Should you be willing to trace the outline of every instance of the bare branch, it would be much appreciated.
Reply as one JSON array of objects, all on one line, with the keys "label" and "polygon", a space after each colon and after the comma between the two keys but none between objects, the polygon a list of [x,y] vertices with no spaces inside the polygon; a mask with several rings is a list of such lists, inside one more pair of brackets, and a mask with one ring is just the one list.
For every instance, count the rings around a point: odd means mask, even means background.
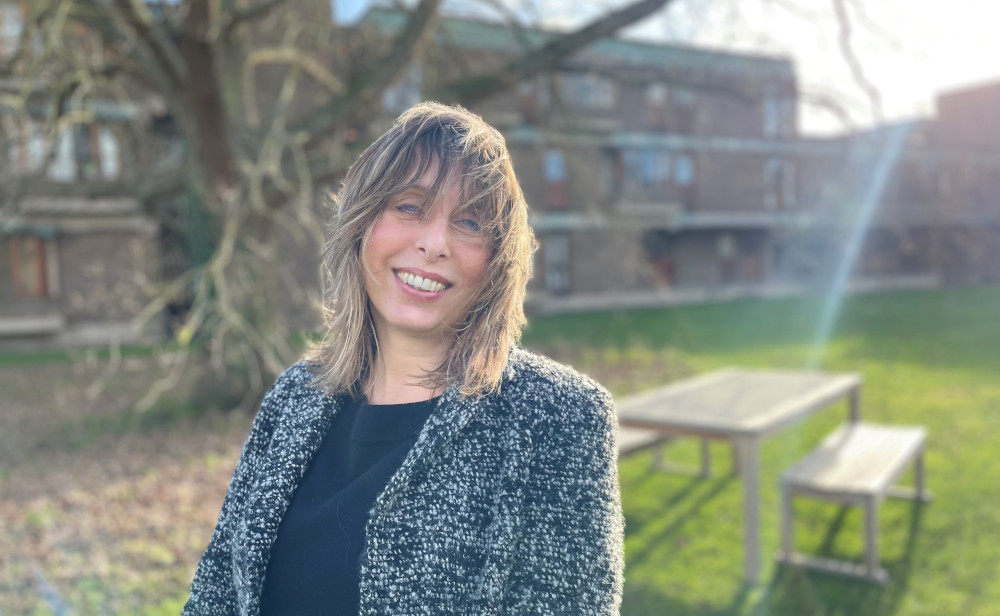
[{"label": "bare branch", "polygon": [[852,0],[852,9],[855,13],[859,24],[870,31],[869,32],[878,38],[886,42],[893,48],[897,50],[903,47],[899,39],[890,32],[877,23],[868,15],[862,2],[858,0]]},{"label": "bare branch", "polygon": [[260,49],[251,53],[246,61],[244,69],[244,97],[246,104],[248,124],[253,127],[259,126],[260,121],[259,112],[257,108],[257,95],[255,73],[258,66],[266,64],[286,64],[294,66],[309,75],[333,94],[340,94],[343,90],[343,85],[340,80],[313,58],[294,46]]},{"label": "bare branch", "polygon": [[114,4],[118,9],[120,17],[133,28],[139,39],[144,42],[164,73],[170,77],[175,87],[182,88],[187,81],[187,70],[182,55],[161,24],[154,20],[149,8],[140,0],[114,0]]},{"label": "bare branch", "polygon": [[255,5],[247,8],[241,11],[235,11],[229,14],[228,18],[223,20],[220,28],[222,37],[227,39],[231,37],[238,26],[248,22],[266,17],[273,10],[277,7],[285,3],[286,0],[265,0]]},{"label": "bare branch", "polygon": [[421,0],[420,4],[413,10],[405,28],[396,38],[390,52],[380,60],[373,63],[365,73],[352,83],[350,89],[327,105],[306,116],[293,127],[293,133],[304,129],[314,136],[313,142],[321,140],[335,128],[353,120],[364,110],[367,115],[375,112],[372,104],[378,94],[391,84],[414,58],[420,54],[432,30],[441,0]]},{"label": "bare branch", "polygon": [[465,104],[469,104],[486,99],[516,84],[525,78],[540,72],[556,68],[563,59],[593,42],[609,35],[628,25],[646,17],[667,5],[672,0],[640,0],[624,8],[606,15],[572,33],[557,37],[535,52],[524,54],[501,70],[491,74],[457,80],[442,87],[436,98],[447,99],[456,99]]},{"label": "bare branch", "polygon": [[845,0],[833,0],[839,27],[839,43],[845,59],[858,86],[863,90],[870,100],[876,120],[881,121],[883,117],[881,95],[877,87],[872,84],[865,75],[863,67],[853,49],[851,42],[851,24]]}]

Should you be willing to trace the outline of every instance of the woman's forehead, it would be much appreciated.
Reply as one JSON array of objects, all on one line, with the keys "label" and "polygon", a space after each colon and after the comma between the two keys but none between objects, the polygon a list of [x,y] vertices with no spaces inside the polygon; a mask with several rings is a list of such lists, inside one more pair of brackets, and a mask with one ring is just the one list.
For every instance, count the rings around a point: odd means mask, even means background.
[{"label": "woman's forehead", "polygon": [[454,163],[443,168],[439,161],[435,160],[423,169],[418,165],[408,174],[407,179],[398,195],[410,195],[422,198],[429,203],[438,199],[443,195],[451,193],[458,193],[458,202],[455,208],[463,210],[472,208],[478,211],[482,208],[482,204],[468,200],[465,182],[466,178],[460,164]]}]

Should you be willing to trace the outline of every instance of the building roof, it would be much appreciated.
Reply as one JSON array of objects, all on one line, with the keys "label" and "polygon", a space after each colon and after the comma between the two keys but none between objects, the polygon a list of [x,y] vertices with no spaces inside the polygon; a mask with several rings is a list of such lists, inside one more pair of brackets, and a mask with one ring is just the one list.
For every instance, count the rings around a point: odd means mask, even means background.
[{"label": "building roof", "polygon": [[[795,80],[794,65],[790,59],[760,55],[741,54],[673,44],[662,44],[605,37],[593,43],[579,54],[579,58],[639,68],[653,68],[668,72],[675,69],[708,71],[722,73],[741,74],[752,73],[777,79]],[[450,44],[464,49],[494,51],[499,53],[521,51],[526,48],[538,48],[563,33],[532,28],[515,28],[506,24],[444,16],[436,33],[436,41],[440,44]],[[403,28],[409,16],[406,12],[384,9],[371,9],[358,25],[372,27],[384,34],[391,36]]]}]

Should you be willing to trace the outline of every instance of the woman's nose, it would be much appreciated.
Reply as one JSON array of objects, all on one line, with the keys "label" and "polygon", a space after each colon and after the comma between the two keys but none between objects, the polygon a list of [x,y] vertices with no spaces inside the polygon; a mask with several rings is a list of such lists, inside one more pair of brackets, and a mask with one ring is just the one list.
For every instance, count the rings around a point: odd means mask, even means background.
[{"label": "woman's nose", "polygon": [[448,222],[447,218],[436,211],[420,225],[420,233],[417,239],[417,248],[424,256],[427,261],[432,262],[448,257],[449,251]]}]

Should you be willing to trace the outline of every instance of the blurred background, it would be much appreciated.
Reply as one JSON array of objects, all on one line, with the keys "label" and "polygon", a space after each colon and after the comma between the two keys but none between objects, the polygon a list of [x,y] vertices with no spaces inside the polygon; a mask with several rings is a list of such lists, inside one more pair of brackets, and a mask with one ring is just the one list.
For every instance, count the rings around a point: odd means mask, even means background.
[{"label": "blurred background", "polygon": [[[761,457],[763,577],[756,585],[743,583],[739,480],[725,474],[699,480],[655,471],[650,451],[621,459],[620,473],[627,526],[624,614],[998,614],[1000,608],[1000,542],[991,540],[1000,510],[1000,284],[1000,39],[994,35],[998,9],[968,0],[940,3],[846,0],[408,0],[189,0],[166,2],[83,0],[0,0],[0,614],[173,614],[179,611],[261,395],[322,330],[320,258],[330,199],[351,162],[400,112],[422,99],[461,104],[479,113],[505,135],[539,241],[527,303],[530,322],[522,343],[593,375],[618,398],[727,365],[858,372],[864,376],[864,418],[928,427],[927,465],[934,504],[887,503],[882,510],[882,559],[894,580],[883,587],[776,566],[769,557],[779,544],[777,476],[837,425],[841,412],[822,413],[768,441]],[[862,514],[820,502],[796,508],[801,550],[860,559]],[[672,445],[671,459],[697,460],[695,442]]]}]

